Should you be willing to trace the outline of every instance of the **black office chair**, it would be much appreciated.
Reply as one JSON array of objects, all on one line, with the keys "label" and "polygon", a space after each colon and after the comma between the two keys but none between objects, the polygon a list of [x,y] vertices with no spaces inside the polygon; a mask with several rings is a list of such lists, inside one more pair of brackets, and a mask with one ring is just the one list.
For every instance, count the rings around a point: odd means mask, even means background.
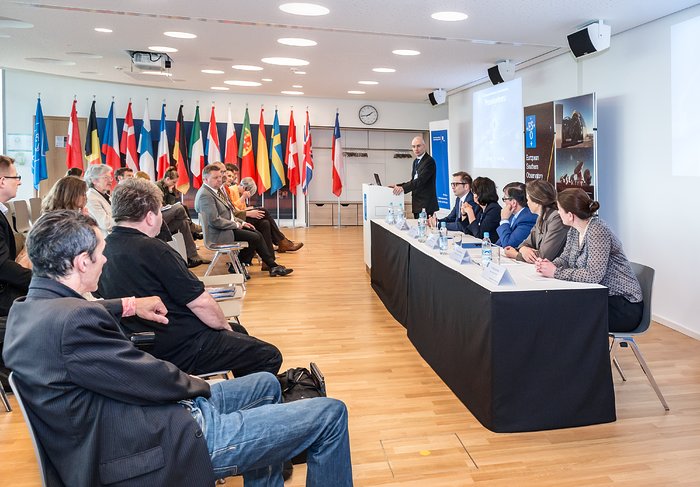
[{"label": "black office chair", "polygon": [[629,347],[631,348],[637,360],[666,411],[670,409],[653,376],[635,340],[635,337],[644,333],[648,330],[651,322],[651,305],[653,281],[655,272],[653,268],[641,264],[630,262],[631,266],[640,284],[642,292],[644,305],[643,315],[640,323],[637,328],[629,332],[610,332],[609,335],[612,340],[610,346],[610,354],[611,360],[621,377],[623,381],[627,381],[624,373],[615,355],[618,346],[622,348]]}]

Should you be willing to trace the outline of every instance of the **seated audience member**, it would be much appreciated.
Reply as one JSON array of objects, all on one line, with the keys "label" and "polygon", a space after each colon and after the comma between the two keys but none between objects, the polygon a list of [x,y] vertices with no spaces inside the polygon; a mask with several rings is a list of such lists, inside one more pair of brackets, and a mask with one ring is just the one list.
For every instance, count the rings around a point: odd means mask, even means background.
[{"label": "seated audience member", "polygon": [[240,219],[235,217],[235,209],[227,195],[222,191],[223,179],[223,171],[219,164],[214,163],[205,166],[202,172],[204,183],[197,193],[195,200],[195,208],[197,212],[206,215],[208,222],[207,234],[210,242],[223,244],[238,241],[248,242],[249,247],[240,251],[240,258],[242,262],[249,265],[256,251],[263,261],[263,270],[268,269],[271,277],[289,275],[293,270],[277,264],[272,250],[268,247],[260,233],[250,224]]},{"label": "seated audience member", "polygon": [[635,329],[641,321],[643,310],[643,298],[640,285],[622,249],[621,243],[605,223],[594,214],[600,207],[599,202],[591,200],[586,192],[580,188],[570,188],[559,193],[557,199],[560,217],[564,225],[569,227],[565,246],[560,256],[553,260],[538,259],[535,265],[538,272],[547,277],[552,277],[563,280],[600,284],[608,288],[608,329],[613,332],[626,332]]},{"label": "seated audience member", "polygon": [[[124,336],[115,317],[101,304],[84,300],[81,295],[95,290],[104,263],[105,242],[94,220],[77,212],[67,211],[43,215],[29,233],[28,246],[35,273],[26,299],[17,302],[10,313],[4,357],[15,373],[15,381],[24,398],[27,413],[43,450],[52,485],[79,487],[106,485],[134,485],[212,487],[215,479],[242,473],[245,485],[282,485],[282,462],[305,450],[308,456],[307,485],[351,487],[352,481],[346,408],[342,402],[328,398],[315,398],[283,404],[278,380],[272,374],[260,373],[212,384],[179,370],[176,366],[137,349]],[[149,317],[166,322],[162,302],[151,308]],[[176,326],[172,320],[165,328]]]},{"label": "seated audience member", "polygon": [[131,168],[127,167],[122,167],[115,170],[114,173],[117,185],[118,184],[127,179],[134,178],[134,172]]},{"label": "seated audience member", "polygon": [[101,297],[110,298],[127,295],[160,297],[168,308],[170,323],[166,328],[140,319],[130,318],[122,320],[122,325],[131,332],[155,331],[155,342],[151,353],[158,358],[170,361],[187,373],[198,374],[221,370],[232,370],[237,377],[260,371],[277,373],[282,361],[281,352],[272,345],[244,334],[232,331],[219,306],[205,289],[203,283],[188,270],[177,252],[168,245],[154,237],[160,230],[162,218],[160,213],[162,194],[154,184],[138,179],[132,179],[116,187],[112,197],[115,226],[112,233],[106,239],[105,255],[108,260],[102,271],[98,292]]},{"label": "seated audience member", "polygon": [[501,206],[497,203],[498,196],[495,184],[492,180],[486,177],[477,177],[472,184],[472,192],[474,196],[474,202],[479,205],[481,211],[475,212],[473,208],[470,204],[466,203],[462,205],[462,224],[463,232],[474,236],[478,238],[483,238],[485,232],[489,232],[491,241],[495,241],[497,236],[496,229],[499,227]]},{"label": "seated audience member", "polygon": [[[245,210],[245,220],[256,228],[263,236],[269,248],[274,248],[273,245],[277,246],[277,251],[281,253],[297,251],[304,245],[302,242],[294,242],[288,239],[279,228],[275,220],[272,216],[266,209],[262,208],[247,207]],[[238,185],[238,190],[239,194],[254,194],[257,190],[257,186],[252,177],[245,177]]]},{"label": "seated audience member", "polygon": [[[192,225],[186,209],[180,202],[179,192],[175,187],[178,177],[177,169],[171,168],[166,171],[163,179],[156,182],[155,184],[162,193],[163,199],[162,218],[170,233],[182,233],[187,256],[187,266],[191,268],[210,263],[210,260],[204,258],[198,254],[193,234]],[[198,224],[195,229],[201,230]]]},{"label": "seated audience member", "polygon": [[42,201],[42,213],[46,213],[59,210],[72,210],[80,212],[86,215],[89,215],[86,205],[87,201],[87,184],[83,180],[73,176],[65,176],[56,182]]},{"label": "seated audience member", "polygon": [[529,235],[537,219],[537,215],[533,214],[527,206],[526,193],[525,184],[518,182],[508,183],[503,189],[504,193],[502,200],[504,205],[501,211],[501,218],[500,223],[497,229],[498,239],[495,243],[502,247],[512,246],[516,247],[520,245],[525,238]]},{"label": "seated audience member", "polygon": [[538,215],[537,221],[529,235],[517,249],[512,246],[506,246],[504,250],[506,257],[535,264],[537,257],[550,260],[554,260],[563,250],[566,239],[567,229],[562,223],[557,210],[556,191],[552,184],[543,180],[535,180],[527,183],[526,188],[527,204],[532,213]]},{"label": "seated audience member", "polygon": [[[0,154],[0,214],[0,266],[0,351],[2,348],[3,338],[5,331],[5,322],[10,308],[15,299],[26,295],[31,280],[32,274],[25,251],[17,252],[12,222],[12,216],[7,214],[9,209],[4,204],[16,196],[17,189],[21,184],[21,178],[18,174],[12,158]],[[5,367],[0,358],[0,379],[5,390],[10,390],[6,380],[9,372]]]},{"label": "seated audience member", "polygon": [[452,175],[451,189],[456,198],[455,203],[451,211],[445,218],[437,219],[434,216],[430,218],[430,225],[436,227],[445,221],[447,230],[452,231],[462,231],[462,219],[461,208],[466,203],[470,204],[476,216],[480,210],[479,206],[474,201],[471,189],[472,183],[472,178],[467,172],[459,171]]},{"label": "seated audience member", "polygon": [[151,178],[149,174],[143,171],[137,171],[135,174],[135,178],[143,179],[149,181],[151,181]]},{"label": "seated audience member", "polygon": [[97,222],[104,235],[106,235],[111,231],[113,224],[110,198],[109,193],[112,186],[112,168],[104,164],[95,164],[89,166],[85,173],[84,179],[88,186],[86,207],[89,213]]},{"label": "seated audience member", "polygon": [[80,178],[82,178],[83,174],[83,170],[80,168],[75,167],[68,169],[66,173],[66,176],[74,176]]},{"label": "seated audience member", "polygon": [[[188,209],[182,202],[182,194],[176,187],[179,175],[175,167],[166,170],[163,178],[155,183],[163,193],[163,203],[164,207],[173,206],[171,207],[181,206],[184,211],[178,210],[181,218],[183,214],[189,223],[191,232],[195,238],[200,238],[201,240],[201,226],[193,222],[190,217]],[[166,219],[165,214],[163,219]],[[196,234],[200,235],[197,237]]]}]

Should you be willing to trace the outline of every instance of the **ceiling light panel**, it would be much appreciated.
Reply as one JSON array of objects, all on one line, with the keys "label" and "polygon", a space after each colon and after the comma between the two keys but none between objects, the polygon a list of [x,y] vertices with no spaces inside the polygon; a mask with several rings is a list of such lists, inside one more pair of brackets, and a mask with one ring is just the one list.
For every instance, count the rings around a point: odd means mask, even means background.
[{"label": "ceiling light panel", "polygon": [[399,49],[391,51],[393,54],[403,56],[415,56],[420,54],[420,52],[416,50],[404,49]]},{"label": "ceiling light panel", "polygon": [[193,39],[197,38],[197,35],[191,33],[174,31],[165,31],[164,35],[169,37],[181,39]]},{"label": "ceiling light panel", "polygon": [[451,22],[466,20],[469,16],[466,14],[461,12],[447,11],[441,12],[436,12],[431,15],[432,18],[436,20]]},{"label": "ceiling light panel", "polygon": [[261,86],[260,82],[241,80],[227,80],[223,83],[230,85],[245,87],[254,87]]},{"label": "ceiling light panel", "polygon": [[178,52],[178,49],[170,47],[164,46],[149,46],[148,49],[152,51],[163,53],[173,53]]},{"label": "ceiling light panel", "polygon": [[397,71],[393,68],[382,67],[378,67],[372,69],[373,72],[382,73],[393,73]]},{"label": "ceiling light panel", "polygon": [[205,74],[224,74],[224,71],[215,69],[202,69],[201,72]]},{"label": "ceiling light panel", "polygon": [[265,58],[262,58],[261,61],[267,64],[270,64],[282,66],[305,66],[309,65],[309,61],[304,60],[295,58],[279,57],[269,57]]},{"label": "ceiling light panel", "polygon": [[286,90],[284,90],[280,92],[283,94],[290,95],[302,95],[305,93],[300,91]]},{"label": "ceiling light panel", "polygon": [[245,71],[259,71],[263,70],[263,68],[259,66],[251,65],[233,65],[232,68],[235,69]]},{"label": "ceiling light panel", "polygon": [[316,46],[317,42],[309,39],[299,38],[281,38],[277,40],[278,43],[289,46],[302,47],[307,47]]},{"label": "ceiling light panel", "polygon": [[330,10],[327,8],[317,4],[309,3],[286,3],[279,6],[279,9],[286,13],[305,16],[320,16],[329,14]]}]

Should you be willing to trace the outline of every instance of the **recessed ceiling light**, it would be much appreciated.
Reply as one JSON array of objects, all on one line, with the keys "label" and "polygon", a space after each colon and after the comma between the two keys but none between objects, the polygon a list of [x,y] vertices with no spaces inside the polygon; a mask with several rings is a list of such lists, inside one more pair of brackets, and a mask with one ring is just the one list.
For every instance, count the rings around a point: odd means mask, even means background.
[{"label": "recessed ceiling light", "polygon": [[300,91],[286,90],[281,91],[282,94],[291,95],[303,95],[304,93]]},{"label": "recessed ceiling light", "polygon": [[416,50],[402,49],[398,49],[392,51],[393,54],[403,56],[413,56],[418,55],[421,53],[420,52]]},{"label": "recessed ceiling light", "polygon": [[98,54],[83,52],[72,51],[70,52],[66,52],[67,55],[79,57],[89,59],[99,59],[103,58],[103,56]]},{"label": "recessed ceiling light", "polygon": [[179,51],[175,48],[164,46],[149,46],[148,49],[152,51],[163,53],[172,53],[177,52]]},{"label": "recessed ceiling light", "polygon": [[346,93],[354,95],[362,95],[366,93],[365,91],[354,90],[350,90]]},{"label": "recessed ceiling light", "polygon": [[223,91],[227,91],[230,89],[227,87],[217,86],[213,86],[209,88],[213,90]]},{"label": "recessed ceiling light", "polygon": [[269,82],[273,81],[272,79],[268,78],[264,78],[261,80],[265,82]]},{"label": "recessed ceiling light", "polygon": [[451,22],[464,20],[468,18],[467,14],[461,12],[447,11],[442,12],[437,12],[432,14],[431,17],[436,20],[445,21],[451,21]]},{"label": "recessed ceiling light", "polygon": [[191,33],[172,31],[166,31],[168,32],[164,32],[164,35],[169,37],[183,39],[192,39],[197,38],[197,35]]},{"label": "recessed ceiling light", "polygon": [[394,73],[396,70],[393,68],[379,67],[377,68],[373,68],[372,71],[379,73]]},{"label": "recessed ceiling light", "polygon": [[330,13],[329,9],[320,5],[309,3],[286,3],[279,6],[279,9],[287,13],[296,15],[313,16],[317,16],[326,15]]},{"label": "recessed ceiling light", "polygon": [[296,70],[295,72],[294,70],[294,74],[300,75],[304,75],[307,74],[306,71],[300,71]]},{"label": "recessed ceiling light", "polygon": [[366,80],[368,81],[360,81],[357,83],[364,85],[376,85],[379,83],[376,81],[372,81]]},{"label": "recessed ceiling light", "polygon": [[223,83],[230,85],[248,87],[254,87],[261,86],[260,82],[251,81],[239,80],[227,80]]},{"label": "recessed ceiling light", "polygon": [[[162,76],[171,77],[172,73],[167,72],[163,71],[142,71],[138,74],[150,75],[155,76]],[[181,80],[177,80],[178,81],[183,81]],[[173,81],[177,81],[175,80],[173,80]]]},{"label": "recessed ceiling light", "polygon": [[106,28],[102,28],[96,27],[98,28],[94,28],[95,31],[101,33],[112,33],[113,31],[112,29]]},{"label": "recessed ceiling light", "polygon": [[277,40],[277,42],[284,45],[300,47],[305,47],[316,46],[317,42],[309,39],[299,38],[281,38]]},{"label": "recessed ceiling light", "polygon": [[35,26],[28,22],[23,21],[6,17],[0,17],[0,28],[17,28],[19,29],[32,28]]},{"label": "recessed ceiling light", "polygon": [[295,58],[279,57],[270,57],[266,58],[262,58],[261,61],[267,64],[279,65],[284,66],[304,66],[309,65],[309,62],[305,60]]},{"label": "recessed ceiling light", "polygon": [[295,84],[297,85],[292,85],[293,88],[303,88],[303,85],[301,85]]},{"label": "recessed ceiling light", "polygon": [[76,64],[75,62],[57,59],[53,58],[37,57],[32,57],[28,58],[25,58],[27,61],[44,64],[49,64],[65,66],[72,66]]},{"label": "recessed ceiling light", "polygon": [[246,71],[259,71],[263,70],[263,68],[259,66],[249,65],[233,65],[232,68],[234,69]]},{"label": "recessed ceiling light", "polygon": [[225,71],[214,69],[202,69],[201,72],[207,74],[223,74],[224,72]]}]

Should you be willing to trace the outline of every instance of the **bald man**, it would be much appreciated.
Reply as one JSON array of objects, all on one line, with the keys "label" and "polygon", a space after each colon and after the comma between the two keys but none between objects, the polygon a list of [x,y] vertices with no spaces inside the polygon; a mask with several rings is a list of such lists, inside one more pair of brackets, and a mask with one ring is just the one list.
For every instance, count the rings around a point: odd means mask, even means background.
[{"label": "bald man", "polygon": [[412,208],[415,219],[417,218],[422,208],[425,208],[428,216],[432,216],[439,209],[436,192],[436,164],[434,159],[430,155],[426,153],[426,144],[422,137],[418,136],[412,139],[412,149],[416,158],[413,162],[412,171],[412,179],[407,182],[397,184],[391,186],[395,195],[399,195],[405,193],[412,193]]}]

